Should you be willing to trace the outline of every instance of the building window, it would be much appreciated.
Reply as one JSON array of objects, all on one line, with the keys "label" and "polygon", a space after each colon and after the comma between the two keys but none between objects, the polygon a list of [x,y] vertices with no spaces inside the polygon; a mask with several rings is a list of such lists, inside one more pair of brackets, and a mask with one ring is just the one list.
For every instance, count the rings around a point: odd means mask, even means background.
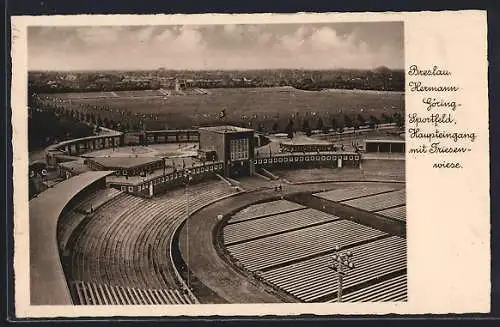
[{"label": "building window", "polygon": [[[284,162],[288,162],[288,158],[285,157],[284,160]],[[293,159],[292,158],[292,160],[293,160]]]},{"label": "building window", "polygon": [[133,187],[131,186],[127,188],[129,189],[128,190],[129,192],[133,192]]},{"label": "building window", "polygon": [[273,163],[275,163],[279,162],[278,161],[277,157],[276,159],[275,157],[273,161],[275,162]]},{"label": "building window", "polygon": [[333,156],[333,160],[337,160],[337,157],[335,156]]},{"label": "building window", "polygon": [[234,139],[230,141],[230,154],[231,160],[245,160],[249,159],[249,142],[248,138],[243,138],[241,139]]},{"label": "building window", "polygon": [[127,186],[121,186],[121,191],[124,191],[125,192],[127,188],[125,187]]},{"label": "building window", "polygon": [[305,159],[305,161],[309,161],[309,156],[306,156]]},{"label": "building window", "polygon": [[355,156],[355,160],[359,160],[359,156]]},{"label": "building window", "polygon": [[321,160],[324,161],[325,160],[325,156],[321,156]]},{"label": "building window", "polygon": [[295,162],[298,162],[299,161],[299,157],[295,157],[294,161],[295,159]]},{"label": "building window", "polygon": [[345,156],[344,155],[343,160],[347,160],[348,158],[349,157]]},{"label": "building window", "polygon": [[280,163],[283,162],[283,158],[280,157],[278,160]]},{"label": "building window", "polygon": [[300,157],[301,158],[299,159],[302,163],[304,161],[304,157]]},{"label": "building window", "polygon": [[[264,159],[264,164],[268,163],[267,162],[267,159]],[[271,159],[270,158],[270,160],[271,160]]]},{"label": "building window", "polygon": [[319,161],[320,160],[320,156],[316,156],[316,160]]},{"label": "building window", "polygon": [[326,159],[327,160],[329,161],[333,158],[331,156],[327,156]]},{"label": "building window", "polygon": [[353,156],[349,156],[349,160],[353,160]]}]

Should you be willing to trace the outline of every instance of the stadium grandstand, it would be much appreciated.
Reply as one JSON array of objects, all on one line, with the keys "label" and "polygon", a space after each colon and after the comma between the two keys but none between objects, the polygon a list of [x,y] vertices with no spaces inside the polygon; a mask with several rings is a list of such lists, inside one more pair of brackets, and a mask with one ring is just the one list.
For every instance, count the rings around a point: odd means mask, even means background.
[{"label": "stadium grandstand", "polygon": [[[311,138],[307,142],[292,144],[289,140],[259,135],[252,129],[226,125],[184,130],[143,131],[136,133],[137,142],[130,145],[126,133],[109,130],[99,135],[65,141],[49,146],[45,151],[46,165],[33,165],[30,180],[39,178],[48,183],[54,177],[54,184],[30,199],[30,296],[32,305],[160,305],[208,303],[316,302],[335,302],[338,289],[343,288],[344,301],[406,301],[406,195],[404,185],[404,159],[391,158],[388,164],[375,157],[364,159],[365,152],[351,146],[342,146]],[[328,263],[337,248],[353,252],[358,267],[347,275],[341,287]]]}]

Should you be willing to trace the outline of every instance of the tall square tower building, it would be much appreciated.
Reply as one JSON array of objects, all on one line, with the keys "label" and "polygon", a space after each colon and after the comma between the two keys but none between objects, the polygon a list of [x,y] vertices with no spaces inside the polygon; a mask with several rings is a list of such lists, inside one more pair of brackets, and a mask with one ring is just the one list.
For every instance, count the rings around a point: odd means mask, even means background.
[{"label": "tall square tower building", "polygon": [[216,126],[199,128],[199,148],[201,155],[210,161],[222,161],[224,164],[224,175],[230,177],[246,176],[253,175],[254,169],[254,130],[252,129],[224,125],[226,126]]}]

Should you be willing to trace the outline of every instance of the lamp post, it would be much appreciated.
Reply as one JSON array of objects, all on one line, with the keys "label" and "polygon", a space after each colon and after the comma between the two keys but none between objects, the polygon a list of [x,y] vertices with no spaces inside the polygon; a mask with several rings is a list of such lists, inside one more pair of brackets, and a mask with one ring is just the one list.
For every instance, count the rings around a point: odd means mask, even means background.
[{"label": "lamp post", "polygon": [[192,175],[191,170],[187,169],[185,169],[183,175],[185,179],[185,184],[186,206],[186,251],[187,257],[186,264],[187,276],[187,280],[188,288],[190,288],[190,282],[189,261],[189,245],[188,241],[189,237],[189,183],[192,179]]},{"label": "lamp post", "polygon": [[337,302],[342,302],[343,277],[347,274],[347,271],[355,268],[354,264],[352,260],[353,255],[351,251],[347,251],[340,254],[340,247],[336,245],[335,251],[332,257],[332,261],[328,267],[337,273],[338,282],[337,293]]}]

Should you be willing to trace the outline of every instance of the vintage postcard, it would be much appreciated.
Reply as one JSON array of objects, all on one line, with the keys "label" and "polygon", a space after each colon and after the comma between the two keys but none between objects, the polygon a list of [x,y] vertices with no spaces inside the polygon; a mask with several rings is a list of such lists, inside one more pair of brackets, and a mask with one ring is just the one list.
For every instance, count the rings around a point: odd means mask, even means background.
[{"label": "vintage postcard", "polygon": [[393,13],[201,15],[105,15],[12,17],[12,137],[14,164],[15,305],[17,317],[156,316],[222,316],[448,313],[487,313],[490,309],[489,158],[486,13],[482,11]]}]

